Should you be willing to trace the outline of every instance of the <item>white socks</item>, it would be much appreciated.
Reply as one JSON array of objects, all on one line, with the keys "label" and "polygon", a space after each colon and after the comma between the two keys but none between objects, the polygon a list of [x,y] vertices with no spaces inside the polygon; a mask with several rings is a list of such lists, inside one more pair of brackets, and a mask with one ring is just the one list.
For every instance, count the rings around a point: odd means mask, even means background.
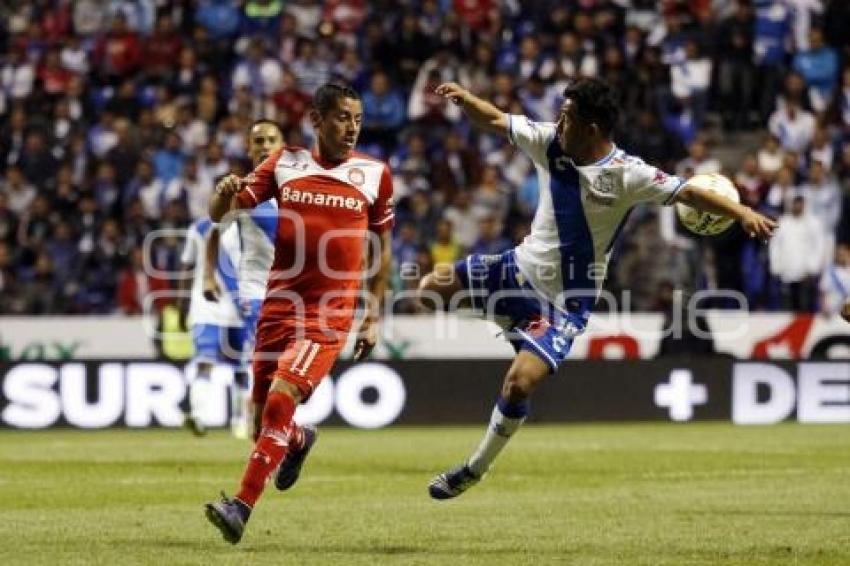
[{"label": "white socks", "polygon": [[511,404],[500,397],[493,410],[488,428],[483,439],[475,452],[469,460],[467,465],[474,474],[479,477],[486,473],[492,463],[516,431],[525,420],[528,412],[528,405],[526,401],[515,404]]},{"label": "white socks", "polygon": [[208,394],[210,386],[210,381],[208,376],[197,375],[193,380],[190,386],[190,395],[189,399],[190,409],[190,414],[197,422],[204,423],[207,404]]}]

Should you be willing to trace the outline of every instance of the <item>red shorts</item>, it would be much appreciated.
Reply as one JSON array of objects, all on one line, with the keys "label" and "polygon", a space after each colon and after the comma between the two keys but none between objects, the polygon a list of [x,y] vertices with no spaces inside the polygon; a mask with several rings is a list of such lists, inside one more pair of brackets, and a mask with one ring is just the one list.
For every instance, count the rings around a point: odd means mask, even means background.
[{"label": "red shorts", "polygon": [[308,398],[323,379],[328,375],[345,344],[346,332],[332,333],[302,327],[298,332],[293,324],[279,320],[269,321],[260,320],[258,324],[256,345],[253,360],[253,377],[252,398],[255,403],[264,404],[272,381],[277,377],[297,386],[303,397],[302,403]]}]

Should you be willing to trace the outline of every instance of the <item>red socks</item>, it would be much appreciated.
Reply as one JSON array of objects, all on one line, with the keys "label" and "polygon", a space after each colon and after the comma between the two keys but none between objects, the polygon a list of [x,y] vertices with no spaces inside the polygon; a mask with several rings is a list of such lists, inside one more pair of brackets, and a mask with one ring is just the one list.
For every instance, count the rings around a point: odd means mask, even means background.
[{"label": "red socks", "polygon": [[268,395],[263,412],[262,419],[263,428],[252,452],[242,480],[240,491],[236,494],[237,498],[252,508],[263,491],[268,477],[277,467],[283,459],[286,453],[290,434],[294,436],[300,436],[300,430],[292,421],[296,406],[294,400],[287,395],[276,391],[271,391]]}]

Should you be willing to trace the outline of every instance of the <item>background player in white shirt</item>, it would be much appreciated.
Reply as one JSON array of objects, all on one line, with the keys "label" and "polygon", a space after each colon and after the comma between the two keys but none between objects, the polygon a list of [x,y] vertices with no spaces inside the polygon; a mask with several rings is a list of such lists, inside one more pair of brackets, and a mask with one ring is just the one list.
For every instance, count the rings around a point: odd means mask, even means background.
[{"label": "background player in white shirt", "polygon": [[434,499],[453,498],[478,482],[528,414],[528,400],[535,387],[565,359],[574,338],[584,329],[604,279],[610,250],[632,207],[643,202],[670,204],[677,202],[737,219],[750,236],[769,239],[776,223],[747,207],[673,177],[618,149],[611,139],[619,112],[614,89],[599,79],[580,79],[566,88],[557,123],[537,123],[523,116],[508,115],[453,82],[440,85],[436,92],[460,106],[474,125],[485,131],[505,136],[531,158],[539,176],[540,200],[529,235],[514,249],[500,255],[472,255],[452,266],[439,266],[420,283],[420,297],[424,304],[436,308],[453,303],[461,294],[476,308],[505,327],[507,336],[517,353],[506,377],[486,435],[471,458],[458,467],[434,477],[428,489]]},{"label": "background player in white shirt", "polygon": [[[250,378],[251,356],[254,349],[257,321],[266,290],[269,273],[274,257],[274,243],[278,220],[278,211],[276,201],[271,199],[248,211],[243,211],[225,218],[220,226],[215,226],[209,231],[204,288],[204,295],[208,300],[217,301],[221,294],[221,288],[215,275],[215,267],[221,256],[220,249],[225,248],[226,254],[235,267],[238,284],[237,298],[245,329],[244,336],[242,370],[236,374],[237,378],[232,389],[232,407],[231,428],[234,435],[241,438],[247,438],[252,428],[248,422],[250,411]],[[272,153],[283,147],[283,134],[278,125],[270,120],[262,119],[253,123],[248,134],[248,152],[253,167],[257,167]]]},{"label": "background player in white shirt", "polygon": [[184,424],[197,435],[205,434],[204,418],[212,368],[217,363],[230,363],[237,374],[241,371],[244,336],[243,323],[235,302],[236,283],[234,266],[230,262],[226,253],[221,255],[211,275],[220,289],[225,291],[221,300],[209,301],[204,294],[206,239],[214,224],[208,217],[194,221],[188,230],[184,249],[181,257],[184,273],[180,280],[181,293],[180,300],[181,313],[186,313],[186,300],[185,287],[190,270],[192,283],[188,304],[188,323],[191,328],[195,354],[196,374],[190,385],[189,405]]}]

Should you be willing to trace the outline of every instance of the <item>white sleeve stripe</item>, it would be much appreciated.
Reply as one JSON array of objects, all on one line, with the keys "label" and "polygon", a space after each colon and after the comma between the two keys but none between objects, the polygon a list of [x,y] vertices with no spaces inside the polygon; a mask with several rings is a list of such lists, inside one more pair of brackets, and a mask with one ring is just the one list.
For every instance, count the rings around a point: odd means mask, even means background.
[{"label": "white sleeve stripe", "polygon": [[249,185],[244,188],[249,192],[253,199],[255,204],[259,204],[259,201],[256,195]]},{"label": "white sleeve stripe", "polygon": [[376,222],[373,222],[369,225],[373,226],[376,226],[381,225],[393,219],[394,218],[394,214],[390,214],[381,220]]},{"label": "white sleeve stripe", "polygon": [[670,204],[685,185],[688,181],[683,179],[670,195],[663,203],[665,205]]}]

